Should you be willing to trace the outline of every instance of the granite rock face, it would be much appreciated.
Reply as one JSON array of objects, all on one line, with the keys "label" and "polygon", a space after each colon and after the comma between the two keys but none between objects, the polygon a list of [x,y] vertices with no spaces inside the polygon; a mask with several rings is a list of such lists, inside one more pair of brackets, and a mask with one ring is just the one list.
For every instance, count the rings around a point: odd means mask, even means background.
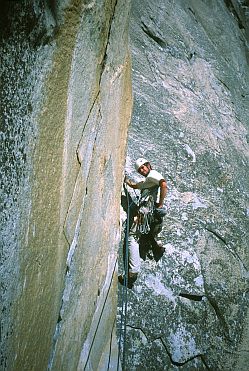
[{"label": "granite rock face", "polygon": [[131,110],[131,99],[130,58],[128,50],[128,29],[129,1],[117,0],[84,1],[66,0],[61,2],[47,1],[3,2],[0,13],[1,29],[1,94],[1,279],[1,370],[76,370],[104,368],[116,359],[115,348],[116,288],[115,280],[116,258],[120,232],[120,192],[126,146],[127,131]]},{"label": "granite rock face", "polygon": [[[134,109],[129,135],[126,171],[136,180],[141,179],[134,173],[133,162],[138,157],[148,158],[154,168],[164,174],[169,189],[166,203],[168,211],[160,238],[167,250],[158,263],[148,259],[142,262],[142,270],[134,288],[128,292],[126,367],[130,370],[248,370],[249,317],[248,306],[249,273],[248,218],[249,148],[248,144],[249,108],[249,81],[247,28],[248,23],[246,2],[222,1],[161,0],[154,2],[133,0],[130,29],[133,75]],[[240,18],[239,9],[243,14],[244,19]]]}]

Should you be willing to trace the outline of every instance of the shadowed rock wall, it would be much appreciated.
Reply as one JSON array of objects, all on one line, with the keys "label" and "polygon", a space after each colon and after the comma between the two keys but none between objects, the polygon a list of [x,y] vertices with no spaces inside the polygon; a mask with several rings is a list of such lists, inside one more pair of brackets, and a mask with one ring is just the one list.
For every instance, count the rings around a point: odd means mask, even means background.
[{"label": "shadowed rock wall", "polygon": [[148,158],[154,167],[165,175],[169,189],[167,200],[168,212],[160,238],[166,247],[166,252],[159,262],[147,259],[142,262],[142,270],[134,289],[128,292],[128,335],[126,347],[126,364],[128,370],[248,370],[248,306],[249,302],[248,289],[249,270],[248,199],[249,149],[248,144],[249,88],[248,49],[246,35],[246,21],[239,18],[239,9],[248,15],[247,2],[225,1],[164,0],[155,2],[133,0],[130,27],[133,72],[134,111],[130,128],[126,169],[136,180],[140,179],[134,174],[133,163],[138,156]]},{"label": "shadowed rock wall", "polygon": [[116,252],[119,240],[119,200],[127,131],[131,108],[130,60],[127,45],[127,23],[129,11],[129,1],[118,0],[84,1],[71,1],[6,2],[1,5],[1,135],[1,297],[2,314],[1,337],[1,369],[12,370],[63,370],[107,368],[108,363],[116,361],[115,346],[115,327],[116,287],[112,280],[116,267]]}]

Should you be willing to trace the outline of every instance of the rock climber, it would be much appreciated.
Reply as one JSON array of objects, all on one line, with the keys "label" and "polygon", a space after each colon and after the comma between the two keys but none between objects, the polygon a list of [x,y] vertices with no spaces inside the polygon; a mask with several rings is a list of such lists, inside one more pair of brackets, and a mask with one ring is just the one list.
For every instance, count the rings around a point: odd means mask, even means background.
[{"label": "rock climber", "polygon": [[[137,172],[146,178],[145,180],[137,183],[132,182],[131,180],[126,177],[124,182],[129,185],[131,188],[143,190],[147,189],[153,196],[157,208],[163,208],[163,202],[167,192],[167,185],[165,180],[161,174],[155,170],[153,170],[149,161],[143,158],[138,158],[135,163],[135,168]],[[160,189],[159,201],[157,197],[158,190],[158,186]]]},{"label": "rock climber", "polygon": [[[166,210],[163,204],[167,191],[167,185],[163,176],[155,170],[153,170],[149,161],[143,158],[138,158],[135,163],[135,170],[141,175],[145,177],[145,180],[135,183],[126,177],[124,181],[127,185],[134,189],[138,189],[141,191],[140,206],[133,208],[130,214],[130,224],[128,240],[129,267],[128,270],[128,282],[127,287],[132,288],[134,283],[136,280],[140,271],[140,253],[139,244],[146,241],[154,249],[155,253],[154,257],[158,261],[165,249],[162,246],[158,245],[154,238],[161,230],[162,217],[166,215]],[[149,207],[148,208],[149,200],[153,208],[153,215],[150,214],[150,218],[146,215],[142,214],[144,210],[150,213]],[[121,274],[118,279],[121,284],[124,284],[124,278]],[[146,226],[144,222],[146,217],[149,221]]]}]

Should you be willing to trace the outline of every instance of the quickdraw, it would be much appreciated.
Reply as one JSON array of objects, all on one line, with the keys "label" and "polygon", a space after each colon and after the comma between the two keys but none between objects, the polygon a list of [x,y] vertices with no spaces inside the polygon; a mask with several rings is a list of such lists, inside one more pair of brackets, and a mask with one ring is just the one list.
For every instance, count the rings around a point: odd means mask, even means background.
[{"label": "quickdraw", "polygon": [[150,226],[152,221],[153,221],[153,216],[155,208],[154,203],[153,197],[150,195],[142,199],[140,202],[138,213],[137,231],[141,233],[142,234],[148,234],[150,230]]}]

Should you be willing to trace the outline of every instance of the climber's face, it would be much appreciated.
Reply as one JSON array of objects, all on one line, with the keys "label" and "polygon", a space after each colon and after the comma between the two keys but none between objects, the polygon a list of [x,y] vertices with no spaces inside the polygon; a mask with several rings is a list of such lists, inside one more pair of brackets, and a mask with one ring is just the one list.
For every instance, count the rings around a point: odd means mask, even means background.
[{"label": "climber's face", "polygon": [[149,173],[150,171],[150,165],[147,163],[139,167],[138,172],[142,175],[146,177]]}]

